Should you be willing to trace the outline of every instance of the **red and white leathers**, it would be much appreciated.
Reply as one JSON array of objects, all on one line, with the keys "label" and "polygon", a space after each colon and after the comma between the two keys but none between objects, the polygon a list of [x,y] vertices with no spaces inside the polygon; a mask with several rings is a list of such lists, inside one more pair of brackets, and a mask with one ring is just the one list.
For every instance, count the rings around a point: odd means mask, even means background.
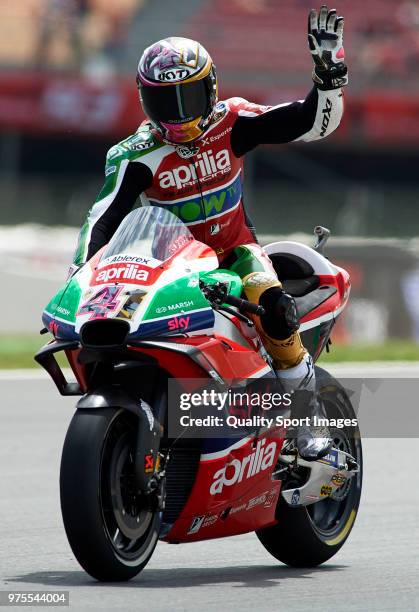
[{"label": "red and white leathers", "polygon": [[323,91],[314,87],[305,100],[272,107],[257,105],[240,98],[234,98],[218,103],[212,124],[202,137],[189,145],[166,145],[157,132],[147,122],[133,135],[109,150],[105,170],[106,182],[82,229],[74,263],[78,265],[90,258],[100,247],[107,243],[126,214],[131,210],[140,195],[143,206],[149,204],[167,208],[177,216],[189,227],[196,238],[212,247],[222,260],[238,245],[258,242],[243,204],[243,160],[245,154],[260,144],[275,144],[301,140],[307,142],[325,138],[338,127],[343,113],[343,95],[341,89]]}]

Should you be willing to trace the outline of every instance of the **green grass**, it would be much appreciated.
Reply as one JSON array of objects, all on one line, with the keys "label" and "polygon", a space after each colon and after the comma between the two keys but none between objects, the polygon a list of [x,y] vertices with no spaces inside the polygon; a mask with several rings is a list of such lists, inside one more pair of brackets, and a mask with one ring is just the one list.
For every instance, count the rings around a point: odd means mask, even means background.
[{"label": "green grass", "polygon": [[26,368],[39,367],[33,357],[38,350],[53,337],[49,334],[43,335],[0,335],[0,369]]},{"label": "green grass", "polygon": [[392,361],[419,361],[419,344],[410,341],[394,340],[380,345],[358,344],[344,346],[332,344],[331,349],[329,353],[323,352],[319,362],[324,363],[349,362]]},{"label": "green grass", "polygon": [[[319,363],[328,363],[358,361],[362,362],[377,361],[419,361],[419,345],[409,341],[390,341],[380,345],[350,345],[344,346],[332,345],[330,354],[324,352]],[[0,335],[0,369],[27,368],[38,367],[33,358],[34,354],[46,343],[52,338],[50,334],[42,335]]]}]

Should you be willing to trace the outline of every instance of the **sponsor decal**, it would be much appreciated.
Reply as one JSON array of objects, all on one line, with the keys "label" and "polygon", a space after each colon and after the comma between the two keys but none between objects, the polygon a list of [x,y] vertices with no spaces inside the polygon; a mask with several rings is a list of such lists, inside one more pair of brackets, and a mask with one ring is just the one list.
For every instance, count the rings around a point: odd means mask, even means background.
[{"label": "sponsor decal", "polygon": [[341,487],[346,481],[347,480],[346,477],[338,473],[338,474],[333,475],[331,479],[331,482],[338,487]]},{"label": "sponsor decal", "polygon": [[197,533],[201,528],[212,526],[218,519],[218,515],[202,515],[194,517],[188,530],[187,533],[189,535]]},{"label": "sponsor decal", "polygon": [[175,311],[183,309],[188,308],[194,305],[194,301],[192,300],[188,300],[190,301],[180,302],[175,304],[171,304],[163,306],[156,308],[156,313],[158,314],[162,314],[168,311]]},{"label": "sponsor decal", "polygon": [[338,456],[337,451],[332,450],[331,452],[326,455],[321,459],[319,459],[320,462],[329,464],[335,466],[337,466],[338,462]]},{"label": "sponsor decal", "polygon": [[219,133],[214,135],[210,135],[201,139],[203,140],[201,141],[203,146],[207,146],[214,142],[215,142],[226,136],[228,133],[232,131],[232,127],[228,127],[223,131]]},{"label": "sponsor decal", "polygon": [[[166,208],[185,223],[195,223],[210,219],[215,216],[225,214],[239,203],[242,193],[242,188],[240,174],[229,186],[220,188],[220,189],[211,193],[203,195],[202,199],[189,199],[174,204],[164,203],[165,208]],[[156,202],[150,199],[150,204],[162,207],[162,203]]]},{"label": "sponsor decal", "polygon": [[147,284],[150,274],[150,270],[138,264],[130,263],[114,263],[106,266],[98,270],[92,280],[92,284],[94,285],[111,282],[118,282],[138,284]]},{"label": "sponsor decal", "polygon": [[105,171],[105,176],[107,177],[115,172],[117,168],[117,166],[113,165],[112,166],[108,166]]},{"label": "sponsor decal", "polygon": [[218,515],[211,515],[206,517],[205,517],[204,521],[202,525],[203,528],[206,527],[214,525],[218,518]]},{"label": "sponsor decal", "polygon": [[179,69],[171,70],[167,70],[158,74],[158,80],[168,82],[180,81],[185,79],[189,77],[192,73],[189,69],[185,68],[181,68]]},{"label": "sponsor decal", "polygon": [[167,308],[169,310],[176,310],[184,308],[187,308],[194,305],[194,301],[192,300],[188,300],[190,301],[181,302],[174,304],[168,305]]},{"label": "sponsor decal", "polygon": [[189,235],[183,235],[173,241],[168,250],[171,255],[175,254],[175,253],[193,240],[193,237]]},{"label": "sponsor decal", "polygon": [[332,487],[329,485],[323,485],[321,488],[320,492],[320,496],[324,497],[325,496],[330,496],[332,492]]},{"label": "sponsor decal", "polygon": [[146,293],[142,291],[138,293],[136,291],[134,295],[130,295],[119,312],[117,316],[119,318],[131,320],[135,314],[143,298]]},{"label": "sponsor decal", "polygon": [[176,151],[181,158],[186,159],[187,159],[199,153],[200,148],[198,147],[190,147],[180,145],[176,147]]},{"label": "sponsor decal", "polygon": [[298,505],[300,502],[300,491],[301,490],[297,489],[293,492],[291,499],[291,505]]},{"label": "sponsor decal", "polygon": [[155,265],[159,265],[161,261],[154,259],[140,256],[122,255],[115,255],[117,256],[112,256],[105,259],[101,261],[99,265],[102,267],[111,263],[116,263],[114,262],[122,263],[124,262],[137,263],[152,267]]},{"label": "sponsor decal", "polygon": [[[212,119],[212,123],[214,124],[218,122],[222,117],[224,117],[227,111],[227,108],[224,102],[221,102],[216,105],[215,112]],[[229,128],[228,131],[231,131],[232,128]]]},{"label": "sponsor decal", "polygon": [[118,299],[121,292],[122,288],[114,286],[102,288],[96,293],[86,302],[82,305],[77,313],[77,316],[90,314],[90,320],[98,318],[105,318],[109,313],[117,311],[120,305],[120,299]]},{"label": "sponsor decal", "polygon": [[154,472],[154,458],[152,454],[149,454],[144,456],[144,473],[148,474]]},{"label": "sponsor decal", "polygon": [[186,330],[189,326],[190,318],[189,316],[187,317],[174,317],[173,319],[169,319],[167,323],[169,331],[182,330]]},{"label": "sponsor decal", "polygon": [[51,321],[48,326],[49,330],[52,334],[52,335],[56,336],[58,332],[58,323],[55,321]]},{"label": "sponsor decal", "polygon": [[70,315],[70,311],[67,309],[61,306],[57,306],[56,311],[59,313],[67,316]]},{"label": "sponsor decal", "polygon": [[211,225],[210,228],[210,235],[215,235],[219,233],[220,229],[220,225],[217,223],[218,224]]},{"label": "sponsor decal", "polygon": [[150,142],[144,142],[140,143],[132,144],[130,146],[131,151],[140,151],[148,149],[154,146],[154,142],[152,141],[148,141]]},{"label": "sponsor decal", "polygon": [[249,501],[247,505],[246,510],[248,510],[252,508],[265,502],[267,496],[267,492],[266,492],[262,494],[249,500]]},{"label": "sponsor decal", "polygon": [[240,505],[232,508],[229,514],[231,515],[246,509],[246,503],[244,503]]},{"label": "sponsor decal", "polygon": [[246,510],[249,510],[254,507],[263,504],[264,508],[268,508],[271,507],[275,500],[277,491],[273,488],[271,491],[267,491],[249,500],[247,505]]},{"label": "sponsor decal", "polygon": [[332,104],[331,100],[327,97],[325,106],[322,110],[323,115],[322,128],[320,134],[321,137],[325,136],[330,120],[332,108]]},{"label": "sponsor decal", "polygon": [[141,132],[136,134],[123,143],[123,147],[128,150],[135,151],[140,151],[148,149],[155,146],[154,140],[149,132]]},{"label": "sponsor decal", "polygon": [[145,414],[149,423],[150,432],[151,431],[152,431],[154,424],[154,416],[152,412],[151,407],[143,401],[141,401],[141,408]]},{"label": "sponsor decal", "polygon": [[204,520],[205,516],[196,516],[198,517],[194,517],[187,533],[189,535],[193,534],[198,532],[202,525]]},{"label": "sponsor decal", "polygon": [[199,283],[199,279],[195,277],[196,278],[191,278],[188,282],[187,286],[192,288],[197,287]]},{"label": "sponsor decal", "polygon": [[224,174],[231,171],[231,162],[228,150],[224,149],[215,153],[211,150],[197,155],[195,164],[183,165],[173,169],[161,172],[158,176],[159,186],[163,189],[175,188],[179,190],[188,185],[196,183],[198,180],[202,181],[220,173]]},{"label": "sponsor decal", "polygon": [[257,445],[249,455],[245,456],[242,460],[234,459],[214,474],[213,482],[210,488],[210,494],[214,495],[222,492],[223,488],[236,484],[249,479],[258,474],[266,470],[273,465],[276,449],[276,443],[272,442],[266,445],[266,439],[258,440]]},{"label": "sponsor decal", "polygon": [[277,497],[277,490],[275,489],[273,489],[269,492],[268,493],[266,499],[264,503],[264,507],[267,508],[271,507],[275,501]]},{"label": "sponsor decal", "polygon": [[124,153],[124,149],[120,145],[116,145],[113,147],[108,151],[107,158],[109,160],[116,159],[114,158],[118,157]]}]

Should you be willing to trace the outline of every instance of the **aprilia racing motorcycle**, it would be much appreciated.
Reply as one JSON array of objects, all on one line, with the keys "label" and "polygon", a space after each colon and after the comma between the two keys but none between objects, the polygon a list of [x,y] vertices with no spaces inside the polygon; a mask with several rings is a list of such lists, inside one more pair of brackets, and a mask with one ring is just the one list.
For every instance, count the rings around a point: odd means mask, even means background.
[{"label": "aprilia racing motorcycle", "polygon": [[[63,520],[69,543],[79,563],[94,578],[104,581],[126,581],[140,572],[148,562],[159,539],[172,544],[212,539],[255,531],[262,544],[276,559],[292,566],[317,566],[333,556],[344,543],[353,527],[361,495],[362,455],[359,431],[342,427],[332,428],[333,450],[319,461],[307,462],[298,455],[292,440],[284,437],[284,427],[258,427],[236,438],[168,437],[168,382],[204,379],[223,386],[225,380],[275,378],[271,363],[248,314],[261,314],[260,307],[242,298],[242,281],[235,272],[219,269],[215,253],[207,246],[195,240],[186,226],[170,212],[154,206],[136,209],[126,217],[112,239],[64,285],[44,309],[43,323],[54,336],[34,357],[50,374],[61,395],[81,395],[66,436],[61,461],[60,488]],[[321,253],[329,231],[319,228],[316,249],[291,241],[271,243],[266,248],[286,291],[296,297],[303,341],[315,360],[328,344],[332,326],[348,301],[350,285],[347,272],[329,262]],[[317,367],[318,392],[329,418],[352,419],[356,417],[346,392],[328,373]],[[55,358],[57,352],[64,352],[76,380],[69,383]]]}]

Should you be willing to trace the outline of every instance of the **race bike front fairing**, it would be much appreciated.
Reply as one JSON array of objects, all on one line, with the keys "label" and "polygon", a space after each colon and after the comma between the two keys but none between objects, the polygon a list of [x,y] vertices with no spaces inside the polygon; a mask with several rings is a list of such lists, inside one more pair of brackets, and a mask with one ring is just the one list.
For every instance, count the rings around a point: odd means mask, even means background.
[{"label": "race bike front fairing", "polygon": [[[47,329],[53,332],[56,338],[69,340],[86,339],[87,334],[92,334],[92,323],[111,319],[119,322],[120,335],[123,339],[142,338],[208,329],[214,325],[214,315],[211,306],[200,290],[200,272],[215,270],[218,266],[217,257],[211,248],[195,240],[187,227],[169,211],[155,207],[144,207],[131,212],[125,219],[108,245],[104,247],[71,278],[47,306],[43,315],[43,321]],[[228,291],[238,296],[241,291],[241,283],[238,275],[221,273],[222,280],[228,283]],[[220,277],[215,273],[214,281]]]}]

